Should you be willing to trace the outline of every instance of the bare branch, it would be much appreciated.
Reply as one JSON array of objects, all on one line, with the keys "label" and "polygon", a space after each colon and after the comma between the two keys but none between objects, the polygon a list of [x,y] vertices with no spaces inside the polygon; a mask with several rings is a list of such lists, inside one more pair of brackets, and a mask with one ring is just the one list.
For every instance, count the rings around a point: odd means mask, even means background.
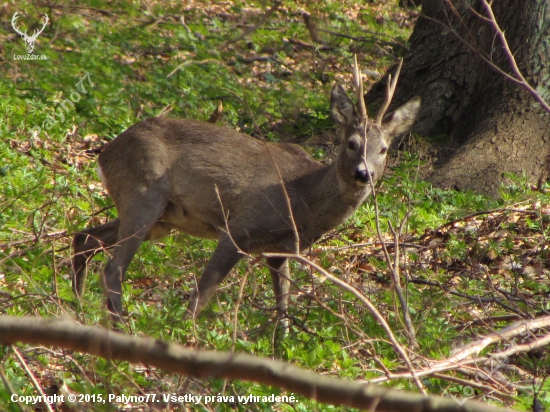
[{"label": "bare branch", "polygon": [[524,77],[521,72],[510,48],[504,33],[501,29],[495,17],[490,4],[485,0],[481,0],[482,5],[484,6],[491,22],[492,27],[494,28],[499,38],[504,51],[511,65],[513,73],[514,73],[521,86],[525,88],[541,105],[550,114],[550,106],[529,83]]},{"label": "bare branch", "polygon": [[390,222],[388,222],[394,237],[394,244],[395,258],[393,263],[383,238],[380,226],[380,217],[377,199],[377,193],[371,180],[370,184],[371,184],[373,195],[373,201],[375,209],[375,222],[378,238],[382,246],[383,253],[389,268],[395,290],[401,305],[404,323],[407,329],[407,333],[410,345],[415,348],[417,348],[418,344],[416,340],[416,332],[410,316],[410,314],[406,299],[401,286],[399,264],[399,250],[401,234],[405,223],[408,219],[410,212],[404,217],[399,230],[396,232],[393,228]]},{"label": "bare branch", "polygon": [[[41,386],[38,382],[32,371],[30,369],[27,363],[19,351],[15,346],[10,349],[12,349],[21,366],[31,381],[33,385],[37,392],[41,395],[42,399],[46,398]],[[47,402],[42,402],[48,412],[53,412],[51,405]]]},{"label": "bare branch", "polygon": [[[550,343],[550,337],[547,335],[537,340],[517,345],[511,340],[519,336],[524,336],[526,332],[538,329],[550,327],[550,315],[543,317],[527,321],[519,321],[499,331],[493,332],[475,341],[469,343],[456,351],[453,356],[443,361],[438,362],[428,369],[416,372],[417,377],[428,376],[438,372],[450,371],[458,369],[466,365],[473,364],[479,365],[485,363],[501,360],[521,351],[526,352]],[[489,345],[499,342],[504,340],[511,341],[511,347],[505,351],[488,354],[488,357],[478,358],[472,358],[473,355],[477,354]],[[392,379],[412,378],[412,373],[406,372],[392,375]],[[379,383],[387,381],[387,377],[382,377],[371,380],[372,383]]]},{"label": "bare branch", "polygon": [[279,7],[283,2],[279,0],[274,3],[272,7],[268,10],[256,25],[252,27],[247,29],[240,35],[236,38],[228,41],[221,47],[224,48],[231,44],[235,43],[243,39],[247,36],[253,32],[265,22]]},{"label": "bare branch", "polygon": [[413,365],[406,352],[393,333],[389,325],[371,301],[367,297],[354,287],[334,276],[330,274],[320,266],[303,256],[298,254],[274,254],[264,253],[263,256],[270,257],[282,257],[294,259],[310,266],[320,273],[333,283],[350,292],[355,296],[366,306],[369,311],[382,327],[388,336],[394,348],[399,354],[406,364],[417,386],[422,393],[426,393],[422,384],[415,376],[416,373]]},{"label": "bare branch", "polygon": [[118,332],[94,326],[82,326],[67,318],[46,318],[3,316],[0,319],[0,331],[1,341],[5,344],[13,344],[17,342],[48,345],[74,350],[111,359],[123,360],[135,363],[141,363],[173,372],[201,378],[210,377],[247,380],[280,387],[325,403],[348,406],[368,410],[384,411],[453,412],[497,412],[512,411],[469,400],[460,405],[454,399],[437,396],[429,396],[320,375],[280,361],[275,361],[242,353],[222,353],[214,351],[198,351],[187,349],[181,346],[150,338],[134,337]]},{"label": "bare branch", "polygon": [[[504,34],[497,22],[490,6],[485,0],[482,0],[487,11],[492,25],[501,41],[505,54],[506,54],[514,72],[514,76],[508,73],[496,65],[479,50],[479,48],[463,38],[449,25],[442,22],[434,18],[418,13],[411,12],[412,14],[426,19],[441,25],[457,38],[461,42],[494,70],[507,79],[525,88],[532,96],[536,101],[540,103],[544,110],[550,113],[550,106],[527,81],[523,76],[516,63],[515,58],[510,49]],[[448,3],[453,4],[449,0]],[[482,19],[487,21],[487,18]]]},{"label": "bare branch", "polygon": [[304,11],[302,14],[303,19],[312,39],[315,43],[322,43],[322,40],[319,35],[316,24],[310,14]]}]

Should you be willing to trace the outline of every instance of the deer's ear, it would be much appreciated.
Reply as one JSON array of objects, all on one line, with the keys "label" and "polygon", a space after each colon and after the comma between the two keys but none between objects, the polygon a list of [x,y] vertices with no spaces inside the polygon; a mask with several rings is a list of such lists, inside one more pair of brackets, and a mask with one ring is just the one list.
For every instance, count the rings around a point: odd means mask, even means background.
[{"label": "deer's ear", "polygon": [[394,136],[408,131],[416,119],[418,115],[421,105],[421,98],[417,95],[393,112],[385,116],[382,122],[382,124],[390,136]]},{"label": "deer's ear", "polygon": [[333,121],[342,126],[348,126],[354,124],[357,114],[355,106],[341,85],[335,85],[332,90],[331,95],[331,114]]}]

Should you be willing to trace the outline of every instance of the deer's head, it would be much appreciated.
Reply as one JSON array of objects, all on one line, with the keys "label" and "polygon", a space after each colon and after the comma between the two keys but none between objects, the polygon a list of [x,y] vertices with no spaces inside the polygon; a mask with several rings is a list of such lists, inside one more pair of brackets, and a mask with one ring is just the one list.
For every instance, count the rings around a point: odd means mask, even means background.
[{"label": "deer's head", "polygon": [[355,61],[355,77],[358,101],[358,109],[349,97],[341,85],[335,85],[332,90],[331,97],[331,111],[332,119],[343,128],[343,133],[338,162],[339,175],[347,181],[352,182],[359,186],[369,186],[382,176],[386,163],[386,154],[394,136],[407,131],[413,124],[418,114],[421,104],[420,96],[413,98],[390,114],[384,115],[391,102],[401,67],[400,62],[394,81],[389,75],[388,90],[385,101],[377,116],[376,120],[369,119],[367,113],[363,95],[362,81],[360,77],[357,61]]}]

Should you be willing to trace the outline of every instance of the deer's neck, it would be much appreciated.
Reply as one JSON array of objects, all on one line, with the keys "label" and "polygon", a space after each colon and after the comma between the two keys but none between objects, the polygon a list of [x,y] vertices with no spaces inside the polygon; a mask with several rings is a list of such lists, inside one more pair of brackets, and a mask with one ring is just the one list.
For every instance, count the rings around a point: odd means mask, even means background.
[{"label": "deer's neck", "polygon": [[359,185],[350,177],[346,179],[340,171],[337,162],[329,166],[320,169],[304,177],[295,193],[294,216],[302,236],[302,246],[306,247],[327,232],[341,224],[354,213],[365,200],[371,191],[370,187]]}]

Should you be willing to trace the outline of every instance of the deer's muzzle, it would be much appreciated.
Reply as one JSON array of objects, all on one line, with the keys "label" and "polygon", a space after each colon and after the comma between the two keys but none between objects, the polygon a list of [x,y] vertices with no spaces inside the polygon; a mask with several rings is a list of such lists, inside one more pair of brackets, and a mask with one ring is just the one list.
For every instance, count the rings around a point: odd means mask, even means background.
[{"label": "deer's muzzle", "polygon": [[363,184],[367,184],[370,180],[374,179],[374,172],[367,169],[356,169],[354,176],[354,179],[359,182]]}]

